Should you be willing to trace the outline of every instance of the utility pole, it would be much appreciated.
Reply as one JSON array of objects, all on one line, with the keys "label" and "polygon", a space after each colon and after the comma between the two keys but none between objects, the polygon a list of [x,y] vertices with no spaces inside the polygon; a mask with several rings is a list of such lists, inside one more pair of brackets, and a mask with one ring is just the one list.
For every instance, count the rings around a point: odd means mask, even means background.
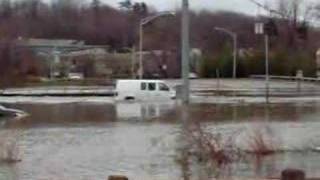
[{"label": "utility pole", "polygon": [[190,149],[188,138],[190,132],[189,130],[190,126],[189,117],[189,106],[188,106],[190,99],[189,95],[190,91],[189,73],[190,69],[189,59],[190,57],[189,32],[189,0],[182,0],[182,8],[181,31],[182,47],[181,51],[182,55],[181,68],[182,77],[183,81],[182,92],[182,106],[181,110],[182,130],[182,138],[181,145],[183,157],[185,154],[186,156],[184,157],[188,158],[188,149]]},{"label": "utility pole", "polygon": [[190,47],[189,43],[190,38],[189,35],[190,31],[189,29],[190,27],[189,23],[190,19],[189,14],[189,1],[187,0],[183,0],[182,3],[182,50],[182,60],[181,64],[182,72],[183,84],[182,95],[182,99],[183,103],[188,104],[190,99],[190,88],[189,75],[190,69],[189,65],[190,51]]}]

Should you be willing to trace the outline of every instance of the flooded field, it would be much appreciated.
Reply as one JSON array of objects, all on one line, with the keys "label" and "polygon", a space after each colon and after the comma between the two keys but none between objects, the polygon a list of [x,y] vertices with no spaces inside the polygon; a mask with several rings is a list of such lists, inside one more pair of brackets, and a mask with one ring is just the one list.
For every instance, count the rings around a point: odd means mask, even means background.
[{"label": "flooded field", "polygon": [[[320,157],[318,152],[320,145],[320,123],[319,119],[320,111],[320,103],[302,103],[272,104],[268,106],[261,104],[235,105],[229,104],[194,104],[187,108],[184,121],[181,112],[182,107],[175,103],[155,103],[151,104],[131,103],[121,103],[111,104],[82,102],[84,103],[44,104],[21,103],[17,104],[4,104],[8,107],[22,109],[31,115],[20,120],[2,119],[1,137],[7,137],[17,141],[21,162],[15,163],[1,163],[0,168],[0,179],[19,179],[26,180],[37,179],[86,180],[105,179],[112,174],[121,174],[137,180],[144,179],[178,179],[188,176],[195,180],[205,176],[230,176],[253,177],[280,177],[280,171],[288,167],[305,169],[309,177],[320,176]],[[198,124],[212,134],[219,134],[224,140],[232,136],[234,145],[245,152],[249,152],[252,147],[252,138],[258,136],[254,133],[260,133],[272,147],[274,152],[266,156],[247,155],[239,160],[230,163],[227,168],[220,171],[216,168],[209,168],[200,161],[188,160],[182,163],[181,158],[184,150],[191,146],[183,140],[182,135],[185,130],[186,124]]]}]

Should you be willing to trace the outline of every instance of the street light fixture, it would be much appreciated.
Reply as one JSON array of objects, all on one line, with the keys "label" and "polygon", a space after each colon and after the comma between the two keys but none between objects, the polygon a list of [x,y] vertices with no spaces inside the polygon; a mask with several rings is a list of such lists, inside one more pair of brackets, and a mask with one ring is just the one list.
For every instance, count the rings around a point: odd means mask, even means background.
[{"label": "street light fixture", "polygon": [[140,20],[139,29],[139,78],[142,79],[143,77],[143,53],[142,55],[143,47],[143,26],[147,25],[147,24],[156,19],[163,16],[169,16],[167,15],[175,16],[175,12],[165,11],[166,12],[161,12],[155,15],[144,18]]},{"label": "street light fixture", "polygon": [[233,40],[233,78],[236,79],[237,77],[237,50],[238,46],[237,39],[237,34],[227,29],[219,27],[215,27],[214,30],[218,31],[223,32],[231,36]]}]

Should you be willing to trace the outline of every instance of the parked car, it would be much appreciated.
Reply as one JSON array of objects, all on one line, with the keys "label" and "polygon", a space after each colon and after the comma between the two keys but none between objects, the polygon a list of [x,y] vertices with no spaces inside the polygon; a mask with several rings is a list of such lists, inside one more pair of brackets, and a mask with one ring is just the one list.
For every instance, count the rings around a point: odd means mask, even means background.
[{"label": "parked car", "polygon": [[26,115],[26,113],[20,110],[9,108],[3,107],[5,106],[0,105],[0,116],[22,116]]},{"label": "parked car", "polygon": [[189,73],[189,79],[198,79],[198,75],[195,73]]},{"label": "parked car", "polygon": [[119,100],[144,100],[142,101],[149,100],[163,100],[174,99],[176,96],[176,92],[167,85],[164,81],[158,80],[117,80],[116,85],[116,99]]},{"label": "parked car", "polygon": [[79,73],[69,73],[68,78],[70,80],[80,80],[84,79],[84,78],[83,74]]}]

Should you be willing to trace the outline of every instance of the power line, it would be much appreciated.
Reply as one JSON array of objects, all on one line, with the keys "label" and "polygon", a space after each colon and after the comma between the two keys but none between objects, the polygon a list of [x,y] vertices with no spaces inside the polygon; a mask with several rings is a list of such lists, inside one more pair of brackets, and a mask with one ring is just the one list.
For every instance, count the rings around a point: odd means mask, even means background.
[{"label": "power line", "polygon": [[[273,9],[270,7],[261,3],[256,0],[248,0],[257,6],[259,8],[261,8],[273,14],[280,16],[282,18],[289,19],[287,20],[292,20],[292,16],[291,18],[290,15],[283,13],[277,10]],[[319,27],[320,25],[320,20],[317,20],[313,18],[309,18],[307,21],[307,18],[305,18],[297,17],[297,21],[303,22],[314,25],[314,26]],[[312,9],[309,9],[310,11],[315,10],[311,8]],[[313,20],[310,20],[311,19]]]},{"label": "power line", "polygon": [[278,15],[282,17],[289,18],[289,16],[285,14],[273,9],[268,6],[261,3],[255,0],[248,0],[251,2],[261,8],[262,8],[267,11],[274,14]]}]

